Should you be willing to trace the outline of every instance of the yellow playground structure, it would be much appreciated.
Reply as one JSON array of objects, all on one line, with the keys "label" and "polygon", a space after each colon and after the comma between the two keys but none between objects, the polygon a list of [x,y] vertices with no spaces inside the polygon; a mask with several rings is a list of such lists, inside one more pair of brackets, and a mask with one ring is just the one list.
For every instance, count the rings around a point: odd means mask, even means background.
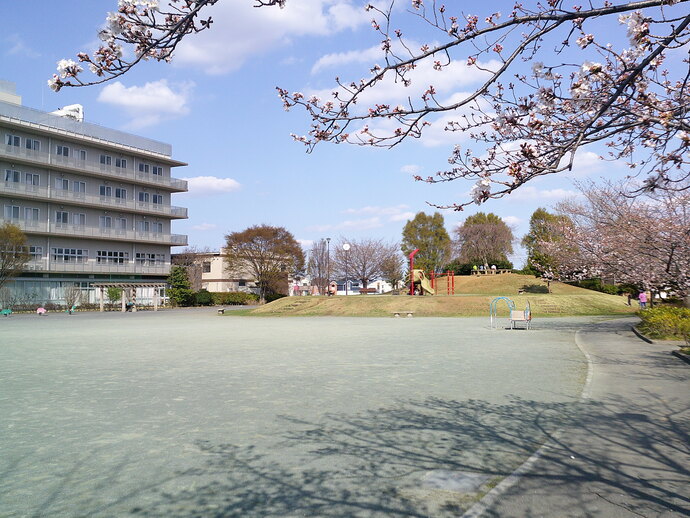
[{"label": "yellow playground structure", "polygon": [[412,270],[413,276],[412,281],[414,285],[414,290],[415,294],[424,295],[434,295],[435,291],[431,283],[424,270],[418,269]]}]

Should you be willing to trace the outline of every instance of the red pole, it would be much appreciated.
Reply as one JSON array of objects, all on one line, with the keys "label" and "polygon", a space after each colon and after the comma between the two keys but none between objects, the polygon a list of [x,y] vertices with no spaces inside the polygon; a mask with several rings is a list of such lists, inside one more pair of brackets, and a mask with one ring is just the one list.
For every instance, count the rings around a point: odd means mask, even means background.
[{"label": "red pole", "polygon": [[455,295],[455,275],[453,271],[452,273],[452,285],[453,289],[452,290],[452,294]]},{"label": "red pole", "polygon": [[414,251],[409,254],[410,264],[410,295],[414,295],[414,277],[413,273],[414,265],[414,257],[419,251],[419,249],[415,249]]}]

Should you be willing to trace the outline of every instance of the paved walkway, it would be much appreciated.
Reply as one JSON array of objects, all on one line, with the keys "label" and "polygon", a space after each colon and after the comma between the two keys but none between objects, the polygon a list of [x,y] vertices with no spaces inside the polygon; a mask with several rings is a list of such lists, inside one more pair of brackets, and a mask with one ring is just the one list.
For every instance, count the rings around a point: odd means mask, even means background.
[{"label": "paved walkway", "polygon": [[[501,493],[484,515],[489,517],[640,516],[681,516],[688,511],[688,365],[633,337],[622,320],[602,324],[600,319],[538,319],[531,331],[490,330],[487,318],[219,318],[214,310],[189,311],[89,314],[17,315],[0,321],[0,517],[9,517],[307,517],[457,517],[549,440],[553,443],[520,481]],[[580,398],[589,366],[575,340],[595,363],[585,403]]]},{"label": "paved walkway", "polygon": [[609,321],[577,334],[579,346],[589,357],[593,370],[590,383],[585,390],[585,406],[580,420],[557,434],[525,468],[515,484],[506,489],[502,486],[465,515],[506,518],[553,517],[632,518],[673,517],[690,516],[690,366],[670,354],[671,346],[645,343],[630,331],[630,319]]}]

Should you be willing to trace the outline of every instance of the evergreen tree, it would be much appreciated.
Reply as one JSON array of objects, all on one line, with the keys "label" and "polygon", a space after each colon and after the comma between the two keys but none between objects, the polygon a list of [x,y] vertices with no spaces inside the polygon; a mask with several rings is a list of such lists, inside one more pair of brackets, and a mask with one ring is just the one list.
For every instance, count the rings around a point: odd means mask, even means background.
[{"label": "evergreen tree", "polygon": [[419,211],[412,220],[408,221],[403,229],[402,236],[401,250],[407,256],[416,249],[420,249],[414,259],[416,268],[437,272],[449,261],[451,249],[451,239],[445,228],[443,216],[439,212],[429,215]]}]

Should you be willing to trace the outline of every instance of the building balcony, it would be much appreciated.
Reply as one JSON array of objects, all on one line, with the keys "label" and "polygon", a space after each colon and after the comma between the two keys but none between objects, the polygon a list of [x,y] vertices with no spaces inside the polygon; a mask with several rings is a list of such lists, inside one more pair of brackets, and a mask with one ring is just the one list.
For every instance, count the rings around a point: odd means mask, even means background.
[{"label": "building balcony", "polygon": [[7,222],[16,225],[27,234],[58,236],[68,236],[72,238],[124,241],[155,244],[161,244],[171,246],[186,246],[188,242],[186,235],[170,234],[109,228],[94,227],[83,225],[59,224],[52,222],[15,219],[0,219],[0,224]]},{"label": "building balcony", "polygon": [[140,202],[130,199],[126,199],[109,196],[97,196],[66,190],[58,190],[46,187],[37,186],[14,182],[1,182],[0,187],[0,194],[14,197],[34,200],[38,199],[73,205],[93,207],[97,208],[133,212],[141,214],[159,216],[174,219],[187,219],[187,208],[166,205]]},{"label": "building balcony", "polygon": [[51,156],[48,152],[26,149],[20,146],[0,145],[0,158],[37,167],[43,167],[64,172],[81,174],[135,183],[141,185],[153,186],[162,189],[174,192],[186,192],[188,188],[187,181],[148,173],[140,173],[128,168],[118,168],[111,165],[96,164],[88,161],[79,160],[75,157]]},{"label": "building balcony", "polygon": [[169,276],[170,264],[150,265],[134,262],[129,262],[122,264],[104,263],[100,263],[95,259],[90,259],[84,262],[60,262],[54,261],[49,263],[47,259],[31,260],[26,266],[25,271],[30,272],[49,272],[72,273],[99,274],[124,275],[152,275]]}]

